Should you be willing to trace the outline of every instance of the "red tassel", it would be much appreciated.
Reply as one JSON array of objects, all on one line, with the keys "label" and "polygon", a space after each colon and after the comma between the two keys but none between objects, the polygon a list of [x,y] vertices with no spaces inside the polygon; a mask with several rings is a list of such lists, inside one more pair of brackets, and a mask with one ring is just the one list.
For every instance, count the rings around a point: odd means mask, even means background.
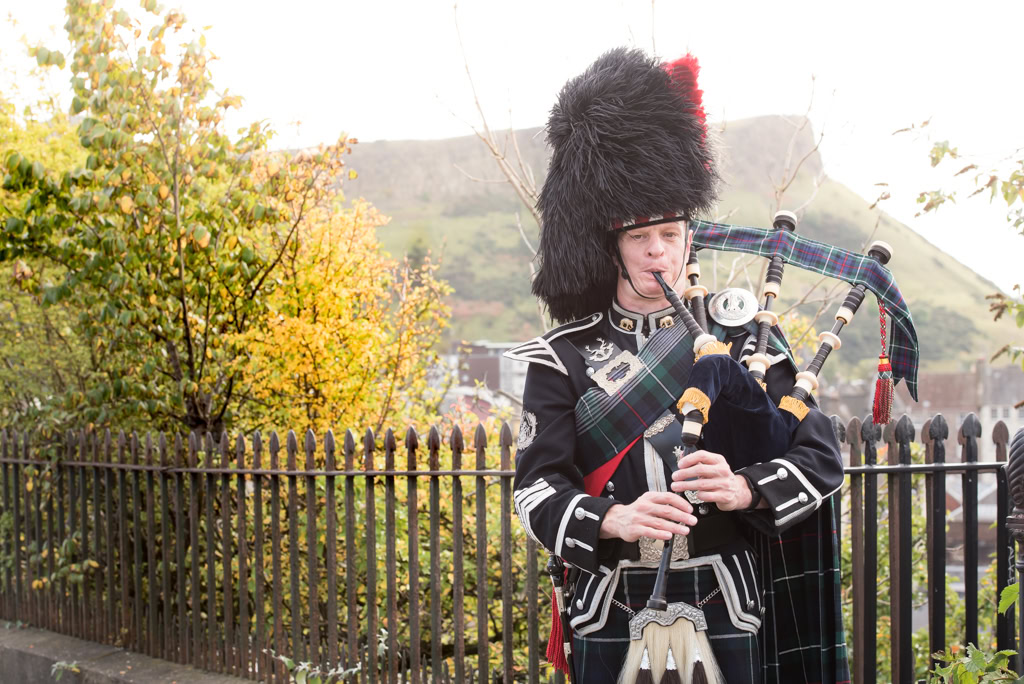
[{"label": "red tassel", "polygon": [[546,654],[548,660],[556,669],[568,674],[569,669],[564,650],[564,640],[561,621],[558,609],[557,599],[553,589],[552,596],[552,624]]},{"label": "red tassel", "polygon": [[877,425],[884,425],[891,421],[892,406],[894,397],[894,388],[892,368],[888,358],[883,355],[879,357],[878,372],[873,403],[873,422]]}]

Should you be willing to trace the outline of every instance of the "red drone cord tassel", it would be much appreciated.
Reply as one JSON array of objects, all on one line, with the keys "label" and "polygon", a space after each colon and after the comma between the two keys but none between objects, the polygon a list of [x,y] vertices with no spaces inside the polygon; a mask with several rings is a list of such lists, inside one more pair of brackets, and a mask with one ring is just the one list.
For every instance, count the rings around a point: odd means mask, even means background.
[{"label": "red drone cord tassel", "polygon": [[883,305],[879,303],[882,354],[879,355],[878,374],[876,382],[872,414],[874,425],[883,425],[891,422],[892,409],[894,394],[894,387],[892,367],[886,352],[886,326],[885,311]]},{"label": "red drone cord tassel", "polygon": [[568,674],[569,668],[564,649],[564,640],[557,599],[553,590],[552,595],[552,609],[553,617],[549,639],[546,654],[548,660],[556,669]]}]

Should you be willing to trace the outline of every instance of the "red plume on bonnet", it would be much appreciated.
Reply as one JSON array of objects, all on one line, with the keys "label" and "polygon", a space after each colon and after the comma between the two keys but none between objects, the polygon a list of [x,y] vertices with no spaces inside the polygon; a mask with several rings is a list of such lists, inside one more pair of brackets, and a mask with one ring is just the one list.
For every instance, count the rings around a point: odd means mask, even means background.
[{"label": "red plume on bonnet", "polygon": [[669,75],[673,87],[687,102],[691,103],[690,113],[694,115],[704,129],[706,137],[706,115],[702,102],[703,91],[698,88],[698,78],[700,67],[696,57],[689,53],[675,61],[663,63],[662,67]]}]

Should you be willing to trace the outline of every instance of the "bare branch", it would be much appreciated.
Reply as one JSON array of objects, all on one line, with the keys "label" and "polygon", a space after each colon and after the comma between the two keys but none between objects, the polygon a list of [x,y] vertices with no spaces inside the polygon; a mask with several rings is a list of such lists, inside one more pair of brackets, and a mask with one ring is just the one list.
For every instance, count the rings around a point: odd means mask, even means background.
[{"label": "bare branch", "polygon": [[[521,237],[524,243],[534,257],[536,257],[537,253],[536,249],[532,245],[526,235],[521,222],[520,214],[517,210],[515,214],[518,229]],[[533,275],[531,271],[531,280],[532,282]]]},{"label": "bare branch", "polygon": [[507,179],[490,179],[480,178],[469,173],[457,164],[453,164],[453,167],[469,179],[475,182],[491,184],[504,184],[508,183]]}]

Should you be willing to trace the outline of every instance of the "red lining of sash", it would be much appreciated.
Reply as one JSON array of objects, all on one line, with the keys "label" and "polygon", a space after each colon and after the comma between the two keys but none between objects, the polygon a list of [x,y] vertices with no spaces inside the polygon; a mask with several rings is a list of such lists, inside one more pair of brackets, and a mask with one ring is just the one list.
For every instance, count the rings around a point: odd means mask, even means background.
[{"label": "red lining of sash", "polygon": [[590,474],[584,477],[584,488],[586,493],[590,496],[599,496],[607,483],[617,468],[622,459],[629,450],[641,439],[642,435],[639,435],[626,447],[615,456]]}]

